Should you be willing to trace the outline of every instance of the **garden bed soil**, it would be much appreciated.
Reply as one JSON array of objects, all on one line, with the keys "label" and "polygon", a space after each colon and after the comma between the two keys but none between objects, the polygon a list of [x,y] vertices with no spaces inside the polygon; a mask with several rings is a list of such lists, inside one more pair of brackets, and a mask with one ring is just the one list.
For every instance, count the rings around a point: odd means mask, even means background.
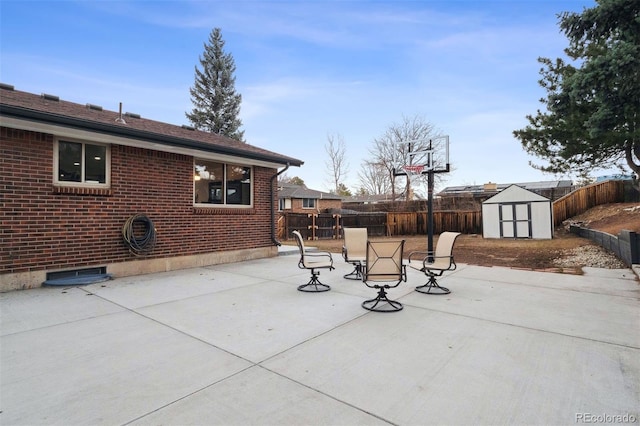
[{"label": "garden bed soil", "polygon": [[[567,229],[569,223],[578,223],[585,227],[599,230],[616,235],[623,229],[640,233],[640,203],[618,203],[596,207],[565,222],[565,226],[556,228],[553,240],[507,239],[485,239],[480,235],[461,235],[456,242],[454,252],[456,262],[484,266],[499,266],[526,269],[581,274],[583,266],[613,268],[625,268],[624,264],[613,255],[602,249],[589,240],[569,233]],[[418,236],[385,237],[405,240],[405,256],[414,251],[424,251],[427,247],[427,236]],[[318,240],[307,243],[308,245],[336,253],[341,253],[342,240]],[[434,237],[434,247],[438,238]]]}]

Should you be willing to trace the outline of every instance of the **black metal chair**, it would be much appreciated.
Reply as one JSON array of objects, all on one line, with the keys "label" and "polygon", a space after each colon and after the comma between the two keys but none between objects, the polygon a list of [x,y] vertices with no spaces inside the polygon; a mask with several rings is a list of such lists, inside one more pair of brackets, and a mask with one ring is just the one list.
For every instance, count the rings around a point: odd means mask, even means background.
[{"label": "black metal chair", "polygon": [[393,312],[402,310],[403,306],[400,302],[388,299],[386,290],[397,287],[404,279],[404,272],[402,259],[405,240],[399,241],[368,241],[367,246],[366,263],[364,269],[363,281],[368,287],[377,289],[378,293],[375,298],[362,302],[362,307],[370,311],[383,312]]},{"label": "black metal chair", "polygon": [[409,254],[408,265],[414,269],[418,270],[426,274],[429,278],[427,283],[415,288],[416,291],[427,294],[450,294],[450,289],[439,285],[436,278],[442,276],[445,271],[455,270],[457,266],[452,253],[455,242],[460,233],[454,232],[444,232],[440,234],[437,242],[435,252],[416,251]]},{"label": "black metal chair", "polygon": [[296,288],[300,291],[307,292],[322,292],[330,290],[330,286],[322,283],[319,281],[318,277],[320,273],[317,269],[334,269],[331,253],[319,251],[315,252],[310,252],[306,250],[302,236],[299,231],[293,231],[300,253],[300,259],[297,266],[302,269],[307,269],[311,271],[311,276],[310,281],[306,284],[301,285]]},{"label": "black metal chair", "polygon": [[366,260],[367,238],[367,228],[343,228],[344,242],[342,250],[342,256],[347,263],[351,263],[354,267],[354,270],[350,273],[343,276],[347,279],[362,280],[363,277],[362,272]]}]

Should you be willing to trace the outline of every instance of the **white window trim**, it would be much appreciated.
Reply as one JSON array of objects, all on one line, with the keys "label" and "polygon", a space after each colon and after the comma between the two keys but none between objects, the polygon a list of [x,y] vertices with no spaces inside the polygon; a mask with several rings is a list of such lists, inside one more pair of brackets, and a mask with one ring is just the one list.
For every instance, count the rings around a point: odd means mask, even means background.
[{"label": "white window trim", "polygon": [[[111,184],[111,145],[102,143],[81,140],[69,138],[55,138],[53,146],[53,181],[54,185],[62,187],[102,188],[110,188]],[[60,181],[58,176],[59,170],[59,141],[68,142],[79,143],[83,145],[83,151],[86,144],[106,147],[105,172],[105,183],[89,182],[80,182]],[[84,177],[85,170],[83,165],[82,170],[82,174]]]},{"label": "white window trim", "polygon": [[[317,207],[317,202],[318,202],[316,198],[303,198],[302,201],[302,208],[305,209],[316,209]],[[304,204],[304,200],[313,200],[313,202],[314,206],[310,207],[305,207]]]},{"label": "white window trim", "polygon": [[291,210],[292,208],[292,202],[291,198],[281,198],[279,202],[279,211],[287,210]]},{"label": "white window trim", "polygon": [[[228,162],[198,157],[194,157],[193,162],[193,171],[194,175],[192,192],[193,206],[199,208],[208,208],[213,209],[217,208],[234,209],[246,209],[253,208],[254,204],[254,188],[255,170],[252,165],[232,162]],[[205,203],[198,203],[195,201],[196,191],[195,168],[198,160],[213,162],[216,162],[224,165],[223,170],[224,177],[223,180],[224,184],[223,193],[226,201],[227,166],[231,164],[237,166],[250,168],[250,203],[247,204]]]}]

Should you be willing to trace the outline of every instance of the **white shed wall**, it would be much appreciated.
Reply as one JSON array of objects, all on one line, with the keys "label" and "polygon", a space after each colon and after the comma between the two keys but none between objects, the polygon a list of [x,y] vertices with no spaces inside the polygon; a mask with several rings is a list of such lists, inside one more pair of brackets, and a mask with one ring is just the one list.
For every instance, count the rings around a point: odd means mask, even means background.
[{"label": "white shed wall", "polygon": [[532,239],[551,239],[553,236],[553,220],[551,210],[551,202],[539,202],[535,203],[531,203]]},{"label": "white shed wall", "polygon": [[499,206],[499,204],[483,204],[482,207],[483,236],[485,238],[500,238]]},{"label": "white shed wall", "polygon": [[[502,205],[508,207],[503,210],[503,220],[512,220],[511,208],[511,204],[482,204],[483,238],[510,238],[514,236],[511,224],[508,224],[503,231],[501,236],[500,210]],[[536,239],[549,239],[553,238],[553,220],[550,202],[531,202],[531,214],[529,218],[531,222],[531,238]],[[528,236],[528,222],[518,222],[516,231],[518,236]],[[526,203],[516,204],[516,210],[520,219],[526,216]]]},{"label": "white shed wall", "polygon": [[[552,205],[550,199],[515,185],[512,185],[485,201],[482,206],[483,238],[511,238],[515,236],[519,238],[548,239],[553,238],[553,228]],[[503,223],[500,222],[501,212]],[[529,235],[529,223],[531,228]]]}]

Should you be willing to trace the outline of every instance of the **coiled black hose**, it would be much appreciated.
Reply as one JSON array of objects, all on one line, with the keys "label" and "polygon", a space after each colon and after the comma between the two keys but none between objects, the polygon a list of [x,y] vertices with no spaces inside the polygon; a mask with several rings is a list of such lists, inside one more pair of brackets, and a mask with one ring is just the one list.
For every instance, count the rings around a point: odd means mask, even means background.
[{"label": "coiled black hose", "polygon": [[[137,214],[128,218],[124,225],[122,231],[124,241],[134,255],[139,256],[146,255],[152,251],[156,242],[156,231],[153,223],[150,218],[143,214]],[[138,232],[139,237],[135,235],[134,228],[144,227],[144,232],[142,235]]]}]

